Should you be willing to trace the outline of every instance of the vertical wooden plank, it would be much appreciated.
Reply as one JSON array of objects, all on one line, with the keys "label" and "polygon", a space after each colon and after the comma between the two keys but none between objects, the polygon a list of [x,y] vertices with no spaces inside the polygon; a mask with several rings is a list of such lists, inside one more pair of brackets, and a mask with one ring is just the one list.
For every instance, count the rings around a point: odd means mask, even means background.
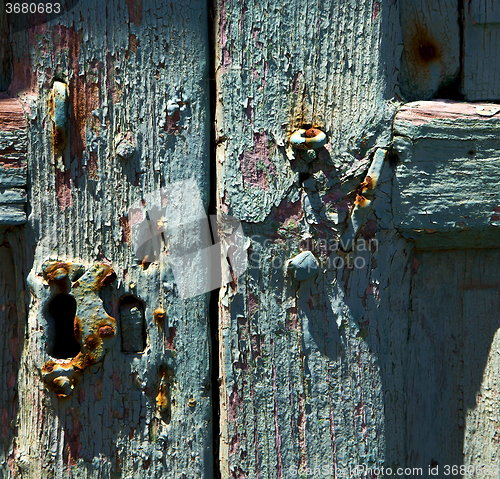
[{"label": "vertical wooden plank", "polygon": [[462,91],[467,101],[490,100],[500,100],[500,86],[498,80],[500,76],[500,54],[498,47],[500,40],[500,5],[494,0],[477,0],[475,1],[464,2],[464,20],[463,75]]},{"label": "vertical wooden plank", "polygon": [[4,7],[0,13],[0,91],[6,91],[11,81],[12,69],[11,58],[10,35],[10,31],[8,21],[8,16]]},{"label": "vertical wooden plank", "polygon": [[[492,411],[498,408],[498,357],[496,345],[498,341],[498,300],[500,275],[496,266],[500,253],[500,249],[459,251],[421,252],[415,258],[415,272],[412,285],[412,319],[410,329],[408,371],[406,394],[408,417],[408,460],[410,466],[438,466],[440,473],[445,474],[444,465],[495,466],[498,455],[495,421]],[[449,470],[449,477],[463,477],[459,472]],[[477,475],[487,472],[484,468]],[[475,473],[466,477],[475,477]]]},{"label": "vertical wooden plank", "polygon": [[[20,308],[20,322],[29,331],[18,354],[19,374],[9,379],[17,384],[19,406],[11,436],[5,436],[1,477],[45,478],[135,477],[154,478],[179,477],[210,477],[213,467],[207,294],[181,301],[173,287],[166,245],[150,263],[137,258],[128,228],[136,219],[128,210],[151,192],[182,179],[193,177],[206,207],[208,201],[209,115],[207,8],[204,2],[195,0],[181,4],[151,0],[103,2],[89,0],[73,3],[72,8],[42,22],[33,17],[15,20],[12,40],[14,75],[8,92],[22,100],[29,120],[29,202],[30,208],[29,225],[18,235],[10,239],[19,257],[23,257],[20,290],[26,289],[27,275],[31,294],[29,310]],[[41,265],[48,260],[76,261],[88,268],[97,262],[112,265],[118,280],[100,291],[106,313],[117,320],[117,339],[102,361],[84,370],[80,383],[68,398],[59,398],[42,383],[41,369],[47,361],[52,336],[48,304],[55,287],[43,279]],[[120,298],[133,295],[144,305],[145,351],[123,352],[120,337]],[[68,144],[60,151],[54,141],[48,95],[55,80],[68,84]],[[154,310],[165,310],[163,321],[155,321]],[[12,393],[4,387],[3,400],[8,401]],[[179,107],[172,114],[169,104]]]},{"label": "vertical wooden plank", "polygon": [[458,0],[442,0],[438,1],[416,0],[405,0],[399,2],[401,27],[404,47],[401,60],[400,84],[402,93],[406,101],[426,100],[439,97],[439,90],[446,87],[456,79],[460,71],[460,33]]},{"label": "vertical wooden plank", "polygon": [[[393,107],[390,102],[396,85],[399,15],[392,2],[367,1],[357,2],[234,2],[220,0],[217,15],[217,153],[219,210],[242,219],[249,242],[249,271],[222,290],[220,306],[221,424],[221,477],[281,478],[315,473],[339,477],[349,465],[384,465],[387,451],[384,399],[395,409],[387,427],[392,435],[389,457],[397,457],[405,432],[394,423],[403,417],[404,409],[394,390],[403,385],[402,359],[395,357],[394,341],[378,336],[395,320],[394,334],[399,342],[405,331],[404,294],[397,300],[384,294],[390,267],[376,268],[380,257],[398,256],[393,265],[406,269],[409,252],[395,255],[389,210],[384,202],[379,218],[390,230],[379,249],[359,251],[349,256],[336,250],[335,243],[345,229],[353,197],[348,193],[357,187],[370,162],[374,146],[388,145]],[[288,135],[308,123],[325,130],[330,140],[315,162],[308,164],[288,147]],[[318,275],[299,283],[287,269],[286,262],[303,250],[312,251],[321,266]],[[380,346],[394,356],[381,364],[378,359]],[[375,233],[377,221],[371,218],[373,229],[365,232],[368,239]],[[383,307],[382,320],[375,311]],[[382,196],[387,200],[387,183]],[[390,370],[398,372],[392,380]]]}]

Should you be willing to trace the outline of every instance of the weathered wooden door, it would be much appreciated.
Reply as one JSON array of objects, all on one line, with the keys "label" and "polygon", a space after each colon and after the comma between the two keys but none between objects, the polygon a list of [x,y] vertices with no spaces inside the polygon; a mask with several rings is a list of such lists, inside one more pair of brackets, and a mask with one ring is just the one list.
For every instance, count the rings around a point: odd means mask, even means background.
[{"label": "weathered wooden door", "polygon": [[[498,439],[496,431],[499,408],[497,374],[498,275],[495,267],[499,252],[498,214],[499,110],[496,105],[432,102],[411,104],[394,120],[403,102],[441,98],[467,101],[500,101],[498,90],[498,3],[490,1],[338,1],[220,3],[218,16],[217,69],[217,173],[219,208],[244,220],[250,240],[248,272],[222,291],[220,308],[221,426],[221,465],[223,477],[376,477],[392,475],[411,477],[476,477],[482,474],[497,474]],[[288,140],[293,131],[313,125],[327,132],[330,142],[314,156],[289,147]],[[319,269],[314,275],[298,275],[294,260],[301,251],[310,251]],[[357,236],[355,248],[348,243]]]},{"label": "weathered wooden door", "polygon": [[[190,179],[206,208],[209,198],[209,157],[210,139],[208,11],[204,2],[82,1],[2,4],[2,88],[18,104],[2,122],[0,182],[2,195],[0,247],[1,293],[0,309],[2,398],[1,402],[2,440],[1,477],[39,478],[66,477],[78,478],[97,477],[150,478],[213,477],[210,335],[207,294],[184,300],[175,295],[165,243],[155,258],[137,257],[129,226],[145,220],[141,199],[167,185]],[[18,227],[11,225],[23,223],[22,188],[27,163],[27,223]]]},{"label": "weathered wooden door", "polygon": [[[459,1],[391,0],[281,2],[185,2],[68,0],[50,13],[5,13],[1,15],[0,89],[6,91],[0,126],[0,327],[2,350],[1,477],[47,477],[202,478],[378,477],[392,475],[411,477],[472,477],[492,473],[498,458],[497,416],[499,411],[497,361],[499,210],[498,176],[500,115],[496,105],[419,102],[402,107],[403,102],[445,97],[470,101],[498,100],[498,56],[481,51],[480,44],[495,52],[498,8],[491,0]],[[229,214],[242,221],[248,270],[220,288],[218,308],[209,309],[208,294],[182,299],[171,268],[171,244],[152,241],[140,255],[132,226],[150,221],[152,206],[146,202],[160,190],[191,178],[205,209],[210,201],[220,217]],[[312,126],[326,132],[329,142],[314,153],[290,146],[290,134]],[[78,317],[76,331],[61,328]],[[157,225],[174,220],[156,214]],[[218,329],[210,349],[210,325]]]}]

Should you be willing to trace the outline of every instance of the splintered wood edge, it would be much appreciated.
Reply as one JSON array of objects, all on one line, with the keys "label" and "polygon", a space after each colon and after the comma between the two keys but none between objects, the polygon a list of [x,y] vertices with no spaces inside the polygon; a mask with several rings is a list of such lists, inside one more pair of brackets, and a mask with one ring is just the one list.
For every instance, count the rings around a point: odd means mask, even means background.
[{"label": "splintered wood edge", "polygon": [[412,102],[405,105],[399,110],[395,118],[396,122],[402,121],[409,122],[416,126],[420,126],[435,120],[466,119],[473,119],[484,120],[493,119],[500,120],[500,104],[484,103],[473,103],[459,102],[448,100],[437,100],[433,101],[422,101]]},{"label": "splintered wood edge", "polygon": [[0,131],[26,130],[26,123],[21,102],[13,98],[0,98]]}]

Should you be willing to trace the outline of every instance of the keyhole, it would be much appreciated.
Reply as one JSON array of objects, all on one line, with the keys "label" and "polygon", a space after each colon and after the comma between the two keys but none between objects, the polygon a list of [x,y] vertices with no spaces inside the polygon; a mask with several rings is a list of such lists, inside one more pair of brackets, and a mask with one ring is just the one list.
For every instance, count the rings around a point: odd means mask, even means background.
[{"label": "keyhole", "polygon": [[68,294],[60,293],[51,302],[49,306],[49,311],[54,319],[54,341],[51,356],[60,359],[66,359],[75,357],[80,352],[81,348],[75,337],[74,328],[74,323],[77,307],[75,299]]}]

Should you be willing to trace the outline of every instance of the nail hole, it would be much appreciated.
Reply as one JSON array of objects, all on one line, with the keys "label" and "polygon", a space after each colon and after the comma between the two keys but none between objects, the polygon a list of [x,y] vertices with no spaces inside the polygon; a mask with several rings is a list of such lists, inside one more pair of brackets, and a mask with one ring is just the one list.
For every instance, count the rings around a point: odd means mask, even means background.
[{"label": "nail hole", "polygon": [[49,303],[49,312],[53,319],[53,345],[52,350],[48,353],[53,357],[59,359],[75,358],[82,349],[75,336],[74,325],[77,307],[76,300],[70,294],[60,293]]},{"label": "nail hole", "polygon": [[138,298],[132,295],[124,296],[120,301],[120,319],[121,327],[120,327],[122,343],[122,352],[131,353],[135,353],[144,351],[146,344],[146,331],[144,317],[144,306],[142,301]]}]

